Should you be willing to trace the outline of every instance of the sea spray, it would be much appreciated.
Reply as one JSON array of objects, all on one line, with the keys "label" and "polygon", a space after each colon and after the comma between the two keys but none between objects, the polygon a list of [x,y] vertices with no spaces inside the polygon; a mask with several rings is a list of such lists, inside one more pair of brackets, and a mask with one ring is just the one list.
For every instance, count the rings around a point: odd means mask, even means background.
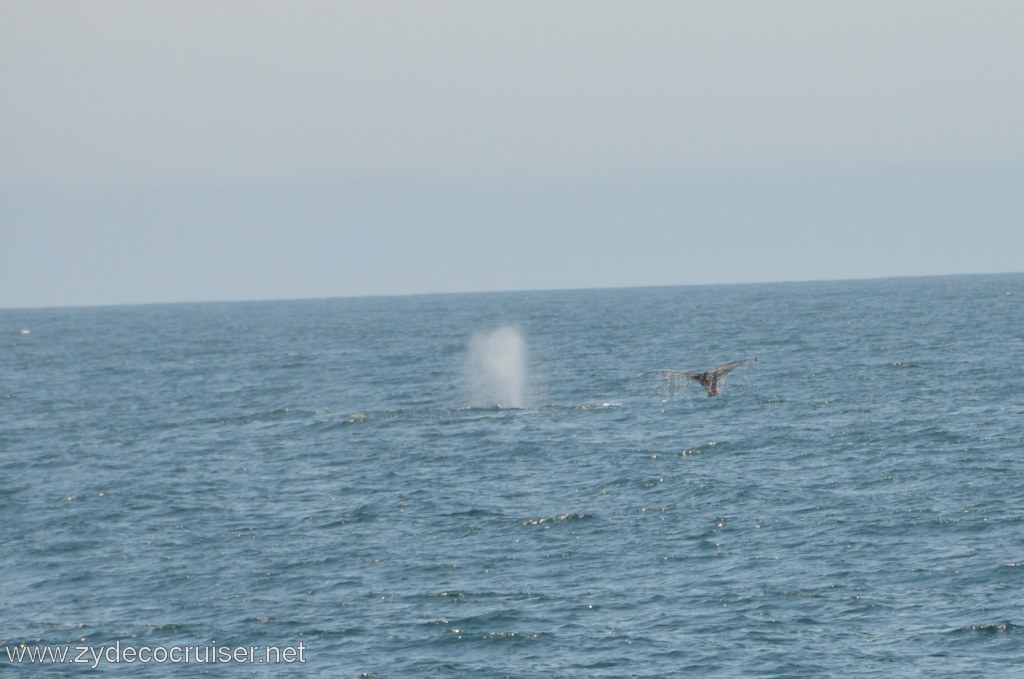
[{"label": "sea spray", "polygon": [[525,408],[528,382],[527,357],[527,347],[521,331],[516,326],[503,326],[492,331],[474,333],[469,343],[465,369],[465,384],[470,405],[480,407]]}]

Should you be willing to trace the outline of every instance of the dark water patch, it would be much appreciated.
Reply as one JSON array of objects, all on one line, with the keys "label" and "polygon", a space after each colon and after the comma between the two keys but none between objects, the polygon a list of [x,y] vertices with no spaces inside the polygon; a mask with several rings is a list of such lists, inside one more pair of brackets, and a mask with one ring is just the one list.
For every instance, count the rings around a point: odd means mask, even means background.
[{"label": "dark water patch", "polygon": [[365,524],[374,522],[380,518],[379,508],[370,504],[363,504],[351,509],[332,512],[326,516],[319,516],[312,527],[319,529],[334,529],[356,524]]}]

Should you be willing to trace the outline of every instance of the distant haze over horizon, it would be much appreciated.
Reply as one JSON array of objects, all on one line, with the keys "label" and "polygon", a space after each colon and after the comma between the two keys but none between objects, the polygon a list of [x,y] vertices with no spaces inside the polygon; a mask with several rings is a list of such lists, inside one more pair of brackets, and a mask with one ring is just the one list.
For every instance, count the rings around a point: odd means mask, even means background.
[{"label": "distant haze over horizon", "polygon": [[185,301],[298,299],[459,292],[603,288],[997,273],[1024,271],[1024,94],[1016,71],[1024,59],[1024,2],[923,0],[822,3],[809,0],[615,3],[568,0],[545,3],[267,2],[11,1],[0,4],[0,85],[9,95],[0,111],[0,308],[91,306]]}]

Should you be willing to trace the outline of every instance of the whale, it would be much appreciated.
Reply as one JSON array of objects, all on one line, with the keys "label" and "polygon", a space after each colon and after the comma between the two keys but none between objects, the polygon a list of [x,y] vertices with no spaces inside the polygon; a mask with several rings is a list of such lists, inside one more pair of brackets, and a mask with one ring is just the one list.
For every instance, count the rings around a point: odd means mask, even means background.
[{"label": "whale", "polygon": [[739,366],[749,362],[757,362],[757,357],[749,357],[732,361],[703,372],[695,371],[661,370],[653,370],[641,372],[638,377],[653,375],[661,375],[678,378],[691,379],[702,385],[710,398],[719,395],[722,382],[727,374]]}]

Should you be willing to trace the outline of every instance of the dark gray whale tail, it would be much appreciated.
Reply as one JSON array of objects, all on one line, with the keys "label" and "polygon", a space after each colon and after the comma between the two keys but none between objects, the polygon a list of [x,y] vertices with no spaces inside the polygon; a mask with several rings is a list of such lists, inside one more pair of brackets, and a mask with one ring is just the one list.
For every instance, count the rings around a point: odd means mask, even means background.
[{"label": "dark gray whale tail", "polygon": [[704,372],[698,372],[667,370],[653,370],[640,373],[639,377],[655,374],[659,374],[674,377],[694,380],[703,386],[709,397],[717,396],[722,382],[727,374],[742,364],[749,362],[757,362],[757,357],[750,357],[729,362]]}]

